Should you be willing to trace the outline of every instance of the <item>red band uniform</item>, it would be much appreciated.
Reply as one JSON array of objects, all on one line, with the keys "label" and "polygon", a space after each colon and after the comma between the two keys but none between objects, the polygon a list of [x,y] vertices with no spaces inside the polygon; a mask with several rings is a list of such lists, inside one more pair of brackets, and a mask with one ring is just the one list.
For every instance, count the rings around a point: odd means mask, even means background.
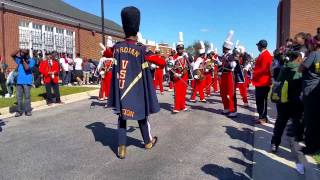
[{"label": "red band uniform", "polygon": [[175,61],[175,67],[173,71],[180,77],[174,76],[174,78],[173,79],[175,96],[174,105],[174,111],[180,112],[178,111],[186,110],[186,94],[187,90],[188,74],[185,69],[187,68],[188,64],[187,65],[187,60],[185,57],[177,55],[176,54],[173,58]]},{"label": "red band uniform", "polygon": [[113,64],[113,59],[111,58],[104,58],[102,66],[100,70],[101,80],[101,85],[100,90],[99,97],[101,100],[106,99],[108,99],[110,93],[111,81],[112,77],[112,73],[111,69]]},{"label": "red band uniform", "polygon": [[195,78],[194,83],[193,92],[191,97],[191,101],[196,101],[196,96],[198,92],[200,96],[200,101],[206,101],[204,95],[204,88],[206,81],[205,83],[205,78],[203,72],[204,74],[204,58],[202,57],[198,57],[196,61],[194,63],[193,67],[193,71],[195,75],[194,78]]},{"label": "red band uniform", "polygon": [[[52,95],[51,91],[53,88],[55,99],[56,97],[56,103],[61,103],[59,87],[58,81],[59,83],[59,63],[56,61],[50,58],[49,60],[45,60],[41,62],[39,68],[39,72],[43,75],[43,79],[45,86],[46,90],[46,94],[47,98],[46,97],[47,104],[51,104],[52,102]],[[49,57],[51,56],[50,54]]]}]

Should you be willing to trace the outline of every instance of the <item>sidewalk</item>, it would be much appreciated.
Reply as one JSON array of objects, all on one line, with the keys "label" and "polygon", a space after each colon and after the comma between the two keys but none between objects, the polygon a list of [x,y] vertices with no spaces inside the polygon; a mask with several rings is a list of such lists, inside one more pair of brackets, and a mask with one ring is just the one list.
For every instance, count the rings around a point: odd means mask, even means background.
[{"label": "sidewalk", "polygon": [[[270,148],[270,144],[273,132],[274,124],[276,117],[276,109],[274,104],[269,103],[268,112],[270,117],[271,123],[262,125],[256,125],[254,129],[255,132],[254,137],[253,172],[252,176],[254,180],[286,180],[320,180],[320,169],[316,166],[314,162],[309,161],[313,159],[309,156],[304,156],[300,151],[301,147],[299,147],[298,143],[294,142],[293,138],[287,137],[285,131],[277,154],[271,153]],[[297,164],[304,166],[304,174],[299,173],[296,168],[297,168]]]},{"label": "sidewalk", "polygon": [[[52,108],[58,106],[75,102],[87,99],[98,96],[99,92],[99,89],[95,89],[97,90],[88,91],[80,93],[73,94],[64,96],[61,96],[61,99],[64,104],[55,104],[51,106],[49,106],[47,105],[45,100],[34,102],[31,103],[31,107],[33,108],[33,111],[36,111],[44,109]],[[11,118],[9,117],[14,117],[14,113],[10,113],[10,107],[8,107],[0,109],[0,119]],[[92,87],[91,85],[90,87]]]}]

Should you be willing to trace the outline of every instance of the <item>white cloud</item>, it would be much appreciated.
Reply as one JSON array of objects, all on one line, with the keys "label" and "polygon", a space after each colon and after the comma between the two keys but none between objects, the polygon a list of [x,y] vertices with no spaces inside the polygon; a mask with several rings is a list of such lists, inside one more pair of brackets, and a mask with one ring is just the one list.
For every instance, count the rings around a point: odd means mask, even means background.
[{"label": "white cloud", "polygon": [[209,32],[210,30],[206,28],[203,28],[199,30],[202,32]]}]

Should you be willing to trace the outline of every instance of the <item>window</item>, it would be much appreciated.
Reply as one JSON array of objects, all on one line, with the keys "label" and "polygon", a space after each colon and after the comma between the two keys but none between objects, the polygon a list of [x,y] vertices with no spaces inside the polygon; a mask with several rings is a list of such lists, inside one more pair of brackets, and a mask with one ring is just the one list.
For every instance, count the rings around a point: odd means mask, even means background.
[{"label": "window", "polygon": [[64,34],[64,29],[56,28],[56,33],[59,34]]},{"label": "window", "polygon": [[44,42],[44,49],[50,52],[53,51],[54,51],[54,45],[53,32],[54,28],[49,26],[45,26],[45,32],[43,34],[44,38],[43,36]]},{"label": "window", "polygon": [[68,36],[72,36],[73,38],[73,32],[68,30],[66,30],[67,37]]},{"label": "window", "polygon": [[33,26],[33,29],[38,30],[42,30],[42,25],[36,24],[31,25]]},{"label": "window", "polygon": [[63,34],[57,34],[56,33],[55,38],[56,51],[60,53],[64,52],[64,47],[65,39]]},{"label": "window", "polygon": [[68,30],[66,32],[65,43],[66,41],[66,52],[69,54],[73,54],[73,49],[74,43],[73,39],[74,40],[73,36],[73,32]]},{"label": "window", "polygon": [[74,54],[74,36],[73,38],[74,33],[73,31],[67,30],[61,28],[57,28],[52,26],[39,24],[26,21],[19,21],[19,47],[22,49],[56,51],[60,53],[65,52],[69,54]]},{"label": "window", "polygon": [[32,49],[35,50],[41,50],[42,48],[42,25],[38,24],[32,24],[32,29],[30,33],[31,33]]},{"label": "window", "polygon": [[53,27],[47,26],[45,26],[45,31],[48,32],[53,32]]},{"label": "window", "polygon": [[29,49],[30,41],[30,37],[29,28],[28,30],[29,26],[29,22],[25,21],[20,21],[19,24],[19,48],[22,49]]},{"label": "window", "polygon": [[19,26],[20,27],[29,27],[29,22],[25,21],[20,21]]},{"label": "window", "polygon": [[29,49],[30,37],[30,35],[29,30],[19,28],[19,48],[22,49]]}]

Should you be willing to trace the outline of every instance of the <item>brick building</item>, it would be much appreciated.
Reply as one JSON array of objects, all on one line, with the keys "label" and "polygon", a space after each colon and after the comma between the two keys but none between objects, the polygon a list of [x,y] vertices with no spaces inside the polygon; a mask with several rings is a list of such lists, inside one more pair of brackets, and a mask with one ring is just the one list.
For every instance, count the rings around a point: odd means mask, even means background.
[{"label": "brick building", "polygon": [[[80,53],[82,57],[86,57],[94,59],[100,59],[101,55],[101,49],[99,44],[102,40],[101,27],[101,18],[75,8],[61,0],[0,0],[0,56],[3,56],[10,68],[16,67],[14,63],[11,59],[10,54],[20,48],[34,50],[42,50],[64,52],[74,56],[76,53]],[[112,35],[114,42],[124,39],[124,35],[122,27],[114,22],[106,19],[105,22],[105,31],[106,37]],[[148,45],[152,47],[154,45],[149,43]]]},{"label": "brick building", "polygon": [[300,32],[306,32],[315,35],[317,27],[320,27],[320,0],[280,0],[279,3],[277,12],[278,16],[277,27],[277,47],[284,45],[286,40],[294,37],[294,35]]}]

